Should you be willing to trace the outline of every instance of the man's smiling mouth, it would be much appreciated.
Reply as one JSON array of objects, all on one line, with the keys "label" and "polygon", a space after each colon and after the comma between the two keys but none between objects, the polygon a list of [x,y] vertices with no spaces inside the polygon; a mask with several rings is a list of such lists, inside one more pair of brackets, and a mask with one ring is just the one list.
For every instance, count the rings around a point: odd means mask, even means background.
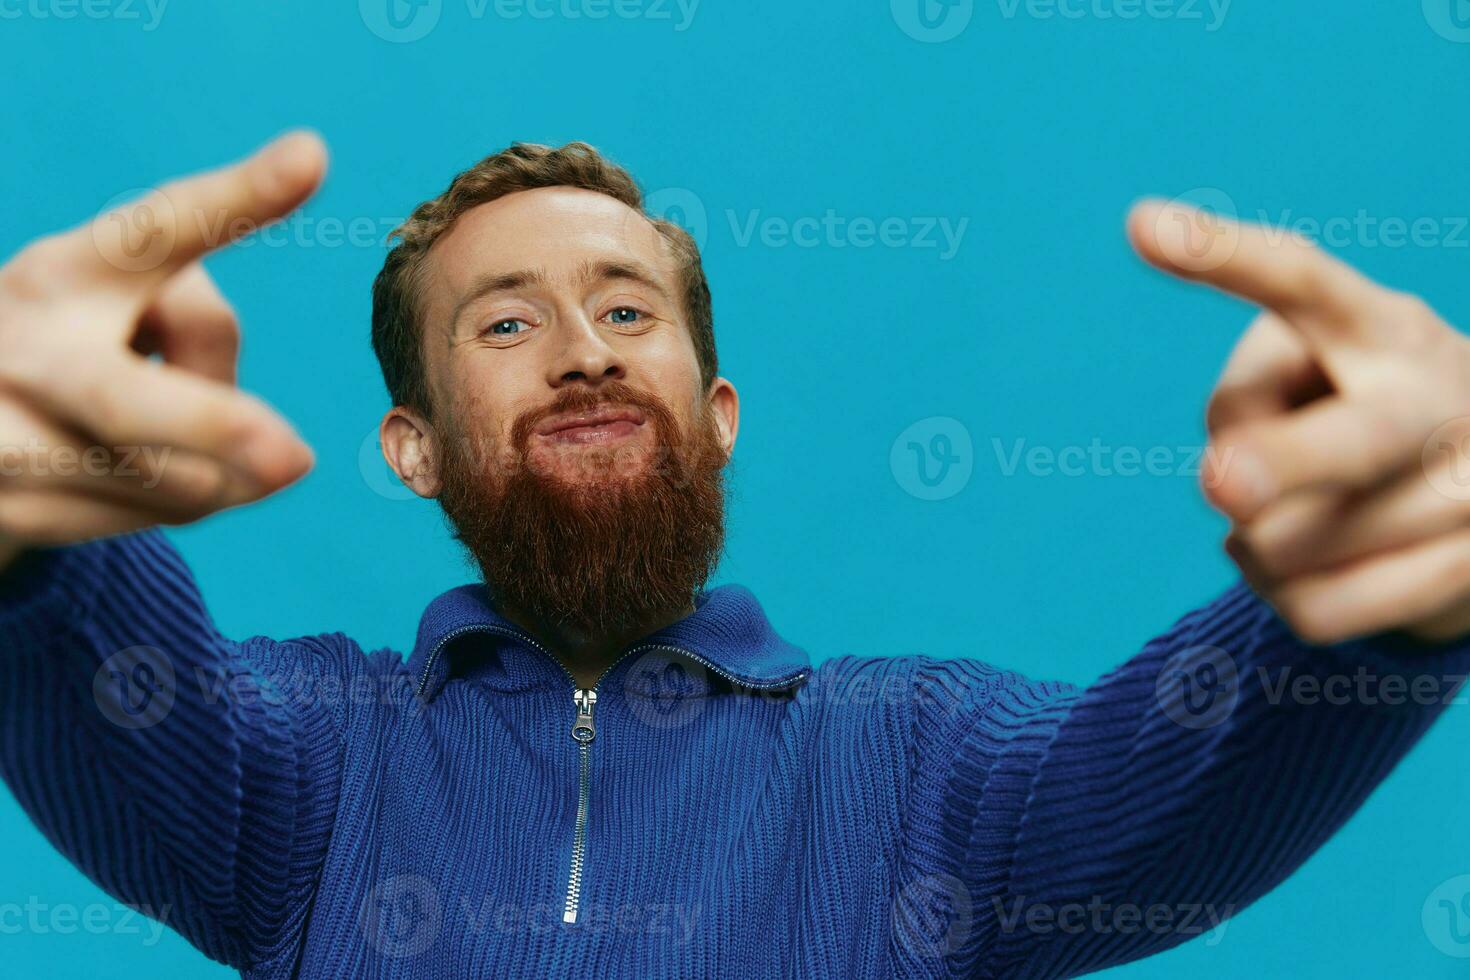
[{"label": "man's smiling mouth", "polygon": [[604,444],[618,441],[635,435],[646,420],[643,412],[637,408],[624,406],[601,406],[595,409],[560,414],[544,420],[535,427],[534,434],[550,442],[560,444]]}]

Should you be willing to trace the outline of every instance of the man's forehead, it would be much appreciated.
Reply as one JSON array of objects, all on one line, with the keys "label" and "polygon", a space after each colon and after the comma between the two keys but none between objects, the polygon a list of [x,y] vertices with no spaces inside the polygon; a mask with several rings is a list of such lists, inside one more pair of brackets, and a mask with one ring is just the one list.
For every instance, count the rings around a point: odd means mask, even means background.
[{"label": "man's forehead", "polygon": [[465,211],[433,247],[428,255],[431,276],[451,294],[457,294],[486,273],[507,273],[527,269],[542,270],[550,279],[571,281],[590,261],[632,260],[666,276],[674,265],[667,241],[642,213],[607,195],[578,188],[556,187],[517,192]]}]

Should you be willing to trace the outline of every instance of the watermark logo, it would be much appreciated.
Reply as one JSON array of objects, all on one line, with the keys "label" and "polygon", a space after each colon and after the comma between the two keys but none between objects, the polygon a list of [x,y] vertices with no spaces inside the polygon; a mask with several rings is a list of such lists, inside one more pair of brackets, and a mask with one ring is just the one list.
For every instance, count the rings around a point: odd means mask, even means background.
[{"label": "watermark logo", "polygon": [[967,485],[973,472],[974,458],[972,439],[964,424],[952,417],[936,416],[917,421],[901,432],[892,444],[890,452],[890,469],[899,486],[912,496],[923,500],[936,501],[955,496]]},{"label": "watermark logo", "polygon": [[157,268],[168,259],[176,243],[177,231],[177,217],[172,202],[166,194],[157,189],[137,188],[117,194],[106,202],[92,222],[90,228],[94,246],[102,258],[117,269],[127,272],[146,272]]},{"label": "watermark logo", "polygon": [[926,875],[905,886],[898,896],[893,907],[892,930],[899,945],[922,959],[940,959],[960,948],[969,938],[975,925],[975,912],[973,899],[966,884],[955,876],[941,873]]},{"label": "watermark logo", "polygon": [[697,194],[686,188],[672,187],[659,190],[647,196],[644,204],[645,210],[651,217],[668,221],[678,225],[691,235],[698,247],[703,250],[708,239],[709,226],[706,208]]},{"label": "watermark logo", "polygon": [[1437,428],[1426,441],[1422,451],[1421,463],[1426,478],[1433,488],[1448,499],[1470,503],[1470,417],[1460,417],[1446,422]]},{"label": "watermark logo", "polygon": [[167,717],[173,706],[177,690],[174,668],[169,658],[158,649],[147,646],[135,646],[114,653],[100,665],[94,675],[93,684],[94,699],[105,718],[122,729],[137,730],[153,727]]},{"label": "watermark logo", "polygon": [[1198,272],[1206,272],[1223,266],[1233,255],[1238,245],[1237,212],[1233,198],[1218,188],[1203,187],[1190,190],[1170,200],[1155,219],[1154,235],[1161,243],[1175,243],[1170,254],[1185,268]]},{"label": "watermark logo", "polygon": [[1240,690],[1238,670],[1233,658],[1225,651],[1216,647],[1205,645],[1188,648],[1171,656],[1159,674],[1156,685],[1156,699],[1167,717],[1182,727],[1195,730],[1205,730],[1221,724],[1232,714],[1239,700]]},{"label": "watermark logo", "polygon": [[709,670],[700,663],[684,658],[671,658],[666,652],[650,650],[631,665],[624,679],[625,700],[633,715],[649,727],[660,730],[680,728],[692,722],[702,714],[708,704],[711,681]]},{"label": "watermark logo", "polygon": [[408,43],[422,39],[437,26],[442,12],[442,0],[359,0],[359,13],[364,23],[373,34],[392,43]]},{"label": "watermark logo", "polygon": [[365,483],[375,494],[389,500],[398,501],[417,499],[417,494],[400,480],[388,465],[381,449],[379,430],[375,427],[365,435],[359,446],[358,469]]},{"label": "watermark logo", "polygon": [[903,32],[913,39],[925,43],[941,43],[958,37],[968,26],[974,14],[974,0],[890,0],[891,13],[895,22]]},{"label": "watermark logo", "polygon": [[1423,13],[1430,27],[1441,37],[1456,43],[1470,43],[1470,0],[1422,0]]},{"label": "watermark logo", "polygon": [[360,910],[359,923],[370,944],[390,960],[410,958],[424,953],[437,938],[442,920],[442,911],[438,891],[428,879],[420,875],[402,874],[383,881],[368,894]]},{"label": "watermark logo", "polygon": [[1448,956],[1460,959],[1470,959],[1470,875],[1462,875],[1445,882],[1435,889],[1425,901],[1422,911],[1422,924],[1426,935],[1434,947]]}]

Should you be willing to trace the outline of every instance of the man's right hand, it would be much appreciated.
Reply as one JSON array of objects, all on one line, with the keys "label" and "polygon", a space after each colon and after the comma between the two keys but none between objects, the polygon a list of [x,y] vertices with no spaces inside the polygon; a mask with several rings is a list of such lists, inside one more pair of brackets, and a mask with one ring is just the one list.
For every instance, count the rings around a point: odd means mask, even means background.
[{"label": "man's right hand", "polygon": [[293,211],[318,187],[325,170],[326,150],[317,136],[298,132],[280,138],[239,164],[169,183],[72,231],[34,241],[0,269],[0,570],[28,547],[71,543],[161,524],[185,524],[219,510],[260,499],[300,478],[312,467],[312,452],[279,414],[235,386],[239,336],[236,317],[199,261],[206,253]]}]

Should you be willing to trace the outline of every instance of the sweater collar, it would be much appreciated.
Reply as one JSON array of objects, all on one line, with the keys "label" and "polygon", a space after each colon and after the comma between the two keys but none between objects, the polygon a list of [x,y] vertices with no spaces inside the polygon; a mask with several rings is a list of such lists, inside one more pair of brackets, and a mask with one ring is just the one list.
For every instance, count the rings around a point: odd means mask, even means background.
[{"label": "sweater collar", "polygon": [[[473,649],[492,658],[494,686],[512,690],[544,685],[550,680],[568,681],[565,671],[526,632],[496,611],[483,585],[466,585],[447,591],[431,602],[421,617],[416,642],[407,664],[415,691],[426,701],[435,698],[457,666]],[[784,640],[775,632],[754,595],[741,585],[729,584],[696,593],[693,613],[641,639],[627,649],[650,648],[677,658],[687,657],[745,687],[767,690],[792,686],[811,672],[806,652]]]}]

